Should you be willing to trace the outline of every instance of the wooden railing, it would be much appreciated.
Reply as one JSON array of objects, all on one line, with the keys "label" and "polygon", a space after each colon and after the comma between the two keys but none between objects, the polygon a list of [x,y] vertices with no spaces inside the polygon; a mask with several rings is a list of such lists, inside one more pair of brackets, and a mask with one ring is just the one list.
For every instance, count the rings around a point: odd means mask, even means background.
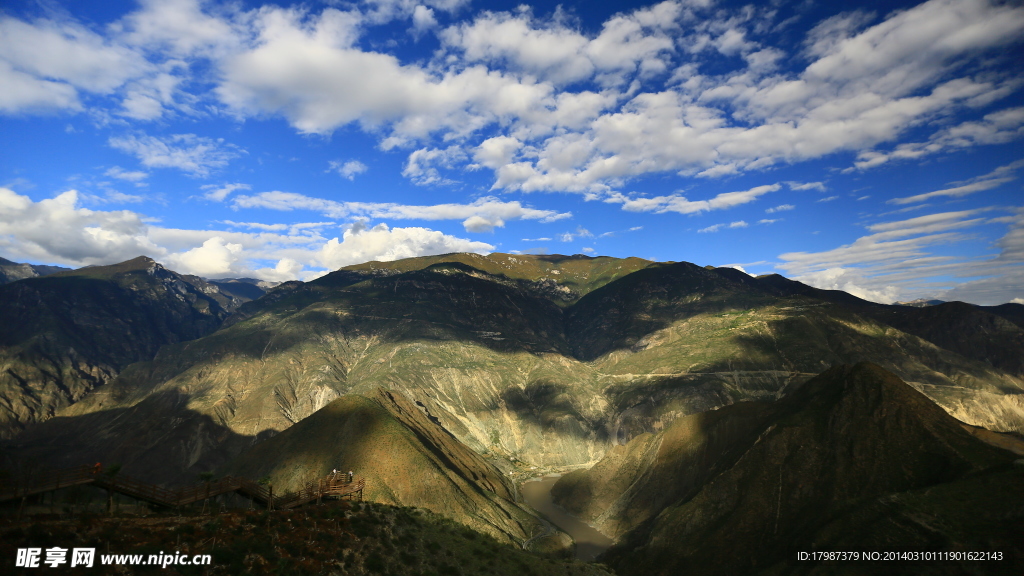
[{"label": "wooden railing", "polygon": [[225,493],[236,492],[250,497],[271,509],[284,509],[297,507],[315,500],[319,501],[326,497],[345,497],[361,499],[366,479],[359,477],[351,478],[348,474],[333,473],[323,478],[311,481],[295,492],[274,497],[272,487],[261,485],[245,478],[228,476],[217,481],[175,490],[148,483],[129,476],[103,474],[98,464],[56,471],[43,471],[27,477],[19,485],[0,485],[0,502],[78,485],[89,484],[157,505],[173,508],[208,499]]}]

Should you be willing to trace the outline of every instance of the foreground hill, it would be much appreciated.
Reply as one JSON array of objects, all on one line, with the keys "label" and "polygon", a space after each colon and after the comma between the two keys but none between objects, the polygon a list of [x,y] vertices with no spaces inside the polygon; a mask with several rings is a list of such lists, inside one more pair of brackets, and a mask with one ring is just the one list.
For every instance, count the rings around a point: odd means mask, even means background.
[{"label": "foreground hill", "polygon": [[[866,563],[820,565],[794,562],[795,551],[900,550],[1001,551],[1004,561],[975,564],[980,573],[1019,573],[1024,564],[1024,547],[1018,536],[1024,528],[1024,475],[1013,454],[977,440],[958,422],[892,374],[870,363],[830,368],[778,403],[740,403],[712,412],[680,418],[660,434],[635,437],[628,445],[615,448],[592,469],[564,475],[552,491],[559,503],[615,535],[621,535],[620,543],[609,551],[606,559],[621,574],[774,574],[827,573],[840,569],[863,574],[879,566]],[[972,564],[966,561],[888,564],[886,569],[909,573],[957,574]]]},{"label": "foreground hill", "polygon": [[323,575],[356,574],[540,576],[610,576],[611,572],[604,566],[535,555],[476,532],[426,510],[365,503],[331,502],[321,506],[299,510],[277,511],[239,511],[213,516],[190,517],[181,515],[139,518],[104,518],[90,513],[62,520],[36,520],[0,527],[0,564],[6,574],[16,574],[17,549],[32,547],[96,547],[96,565],[91,569],[43,566],[45,574],[127,574],[125,567],[100,568],[103,555],[142,555],[145,563],[150,555],[168,554],[174,559],[174,551],[185,555],[210,554],[212,565],[200,567],[173,565],[162,568],[136,568],[141,573],[180,574],[269,575],[292,574]]},{"label": "foreground hill", "polygon": [[48,418],[58,410],[84,397],[87,393],[110,380],[129,364],[150,359],[162,345],[195,339],[214,331],[231,312],[246,300],[224,292],[195,276],[183,276],[164,268],[149,258],[141,257],[117,265],[65,270],[0,286],[0,410],[0,438],[10,437],[30,423]]},{"label": "foreground hill", "polygon": [[254,478],[267,478],[280,491],[292,491],[301,488],[300,479],[325,476],[337,468],[344,473],[351,470],[367,480],[364,498],[389,505],[427,508],[508,543],[523,543],[543,528],[540,522],[516,504],[516,488],[503,472],[456,439],[425,411],[398,393],[379,390],[370,398],[351,395],[336,400],[282,433],[249,449],[222,469],[227,473]]}]

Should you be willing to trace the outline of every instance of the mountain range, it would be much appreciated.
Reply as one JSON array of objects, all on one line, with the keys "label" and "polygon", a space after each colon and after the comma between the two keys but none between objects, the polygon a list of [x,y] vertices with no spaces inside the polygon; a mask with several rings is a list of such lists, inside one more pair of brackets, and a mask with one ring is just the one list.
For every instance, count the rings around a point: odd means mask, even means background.
[{"label": "mountain range", "polygon": [[[735,269],[606,257],[495,254],[434,256],[348,266],[309,282],[285,282],[261,295],[175,273],[146,258],[1,285],[0,395],[5,458],[64,466],[96,461],[121,463],[130,475],[166,483],[184,482],[205,471],[270,477],[280,487],[338,468],[358,467],[375,501],[428,508],[507,542],[557,550],[569,545],[565,536],[545,526],[521,501],[515,481],[546,471],[576,469],[555,487],[563,505],[619,539],[607,560],[622,574],[713,566],[713,553],[734,544],[758,551],[753,565],[722,564],[721,570],[788,572],[780,546],[882,545],[900,540],[869,539],[872,527],[895,527],[919,509],[950,522],[967,508],[939,499],[930,487],[941,486],[998,515],[978,541],[1002,546],[998,533],[1019,525],[1024,514],[1013,497],[1000,509],[992,495],[1023,486],[1011,451],[1024,429],[1024,304],[983,307],[953,301],[924,307],[877,304],[772,275],[755,278]],[[908,544],[953,546],[974,542],[949,533],[928,541],[917,528],[906,532]],[[679,533],[694,545],[679,549],[669,535]],[[989,496],[970,492],[991,484]],[[827,471],[833,480],[814,482]]]}]

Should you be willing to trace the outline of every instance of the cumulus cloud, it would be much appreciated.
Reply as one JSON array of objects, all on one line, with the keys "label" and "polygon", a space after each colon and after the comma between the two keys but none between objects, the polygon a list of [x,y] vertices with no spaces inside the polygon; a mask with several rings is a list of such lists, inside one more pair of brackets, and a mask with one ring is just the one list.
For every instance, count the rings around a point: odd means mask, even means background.
[{"label": "cumulus cloud", "polygon": [[339,161],[330,161],[328,172],[336,172],[341,176],[349,180],[354,180],[355,176],[368,171],[368,166],[357,160],[350,160],[345,162]]},{"label": "cumulus cloud", "polygon": [[790,204],[785,204],[774,207],[766,209],[765,212],[768,213],[774,213],[783,211],[787,211],[795,209],[795,206]]},{"label": "cumulus cloud", "polygon": [[[928,120],[990,105],[1019,89],[1015,75],[982,64],[983,73],[968,76],[963,63],[1012,47],[1024,25],[1024,7],[980,0],[933,0],[882,17],[858,11],[843,13],[821,22],[808,33],[798,55],[767,45],[776,14],[768,8],[719,9],[708,2],[667,2],[610,16],[595,34],[580,32],[560,10],[549,18],[536,18],[529,9],[482,13],[440,31],[441,47],[427,62],[405,63],[381,47],[368,50],[365,35],[370,25],[402,18],[422,32],[468,5],[461,1],[383,0],[323,8],[265,6],[256,10],[195,0],[147,1],[99,34],[73,22],[0,17],[0,112],[81,109],[80,91],[118,98],[116,114],[138,119],[160,119],[171,107],[193,115],[214,104],[241,118],[282,116],[301,133],[327,134],[352,123],[380,139],[380,148],[414,148],[405,170],[414,183],[438,184],[458,179],[440,170],[491,168],[496,189],[606,194],[631,178],[659,172],[714,178],[851,151],[858,154],[857,167],[966,147],[1008,142],[1024,135],[1024,108],[992,110],[981,119],[931,125]],[[219,157],[188,158],[202,142],[152,142],[141,136],[125,136],[112,141],[159,166],[177,166],[199,177],[224,164],[237,150],[218,142]],[[705,64],[716,53],[742,58],[739,69],[709,76]],[[932,132],[924,141],[884,150],[912,127]],[[214,89],[204,93],[190,75],[209,66]],[[821,183],[790,184],[796,189],[825,189]]]},{"label": "cumulus cloud", "polygon": [[620,13],[606,21],[597,35],[588,37],[567,26],[557,16],[550,20],[537,19],[527,10],[519,10],[517,14],[488,12],[476,18],[473,22],[451,27],[441,36],[449,47],[460,52],[467,61],[503,65],[558,84],[570,83],[594,77],[598,82],[607,85],[621,84],[638,72],[641,76],[665,72],[668,66],[667,56],[676,50],[671,32],[679,26],[679,20],[690,13],[681,2],[668,1],[627,13]]},{"label": "cumulus cloud", "polygon": [[202,177],[208,176],[214,170],[225,167],[230,161],[244,153],[242,149],[225,141],[221,138],[213,139],[192,134],[177,134],[162,138],[143,134],[130,134],[108,138],[108,143],[111,147],[136,157],[145,166],[151,168],[177,168],[193,176]]},{"label": "cumulus cloud", "polygon": [[797,280],[820,289],[835,290],[841,290],[865,300],[887,304],[895,303],[899,298],[900,289],[893,285],[886,285],[874,289],[865,287],[866,284],[877,284],[877,282],[870,282],[859,271],[838,267],[808,273],[796,277]]},{"label": "cumulus cloud", "polygon": [[422,5],[418,5],[413,9],[412,20],[412,35],[418,39],[424,35],[428,31],[438,26],[438,22],[434,16],[434,12],[432,9]]},{"label": "cumulus cloud", "polygon": [[495,246],[485,243],[458,238],[422,227],[392,228],[382,223],[370,228],[360,222],[346,229],[341,239],[333,238],[324,245],[319,255],[320,263],[329,269],[336,269],[345,266],[372,260],[391,261],[403,258],[459,252],[472,252],[487,254],[494,250]]},{"label": "cumulus cloud", "polygon": [[452,146],[445,149],[431,149],[425,148],[417,150],[410,154],[402,173],[415,184],[421,186],[440,184],[452,184],[456,182],[444,177],[439,172],[438,167],[451,169],[458,162],[465,158],[465,153],[457,146]]},{"label": "cumulus cloud", "polygon": [[53,198],[36,202],[9,189],[0,187],[0,245],[5,255],[23,260],[68,263],[83,265],[125,260],[159,249],[147,236],[147,225],[138,214],[127,210],[113,211],[95,211],[79,206],[79,193],[75,190],[66,191]]},{"label": "cumulus cloud", "polygon": [[227,242],[223,237],[216,236],[206,241],[199,247],[180,253],[168,255],[165,259],[172,269],[206,277],[224,277],[240,271],[239,263],[242,257],[243,248],[241,244]]}]

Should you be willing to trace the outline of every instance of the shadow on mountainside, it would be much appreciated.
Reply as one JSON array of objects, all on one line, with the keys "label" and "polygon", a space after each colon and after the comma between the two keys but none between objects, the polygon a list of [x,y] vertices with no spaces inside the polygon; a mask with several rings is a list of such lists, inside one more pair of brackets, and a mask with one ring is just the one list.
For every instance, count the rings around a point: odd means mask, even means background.
[{"label": "shadow on mountainside", "polygon": [[501,393],[500,398],[511,412],[515,413],[522,422],[534,425],[545,432],[604,442],[608,436],[604,426],[585,417],[575,403],[572,388],[564,384],[537,379],[521,389],[517,387],[509,387]]},{"label": "shadow on mountainside", "polygon": [[274,435],[274,431],[266,430],[254,436],[240,435],[219,424],[210,417],[187,408],[189,397],[175,390],[155,393],[132,407],[97,411],[81,415],[56,417],[34,425],[17,437],[3,444],[4,466],[16,461],[32,461],[57,469],[66,468],[99,462],[106,466],[120,464],[124,473],[147,482],[172,486],[193,482],[198,473],[214,470],[254,443]]}]

